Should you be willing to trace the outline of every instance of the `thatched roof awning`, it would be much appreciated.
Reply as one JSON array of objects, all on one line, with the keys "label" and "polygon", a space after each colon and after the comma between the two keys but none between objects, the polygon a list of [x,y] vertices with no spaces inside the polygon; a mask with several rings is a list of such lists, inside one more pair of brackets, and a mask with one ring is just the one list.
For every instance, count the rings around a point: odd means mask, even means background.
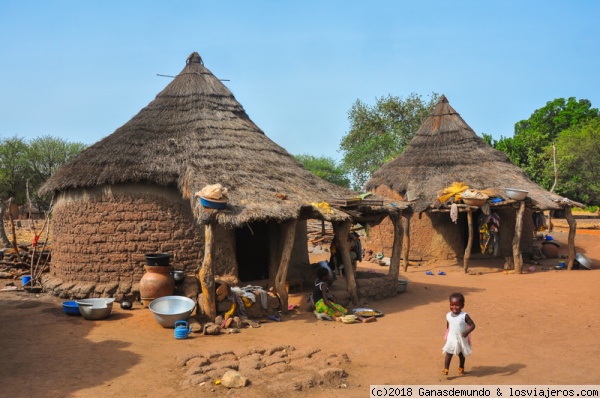
[{"label": "thatched roof awning", "polygon": [[[112,134],[91,146],[51,176],[39,192],[46,193],[97,187],[105,185],[136,183],[176,187],[184,197],[190,200],[200,222],[207,222],[211,217],[220,223],[233,226],[256,220],[276,219],[281,220],[298,218],[302,210],[329,197],[348,197],[356,194],[319,178],[303,168],[287,151],[272,141],[252,121],[230,91],[204,65],[198,53],[193,53],[189,57],[184,68],[156,98],[129,121]],[[215,214],[197,209],[194,194],[206,185],[219,183],[228,188],[230,202],[227,210]],[[348,220],[350,216],[337,208],[327,212],[316,209],[316,213],[326,220],[337,221]],[[278,199],[277,194],[286,195],[286,200]]]},{"label": "thatched roof awning", "polygon": [[387,187],[400,194],[405,196],[408,191],[417,199],[411,203],[416,212],[425,211],[436,201],[439,191],[449,186],[454,182],[463,182],[473,189],[494,189],[502,198],[506,187],[527,190],[533,206],[543,210],[560,208],[562,197],[547,191],[529,179],[523,170],[510,161],[506,154],[494,149],[481,139],[450,105],[446,97],[442,95],[432,115],[426,119],[402,154],[376,171],[366,185],[366,189],[372,191]]}]

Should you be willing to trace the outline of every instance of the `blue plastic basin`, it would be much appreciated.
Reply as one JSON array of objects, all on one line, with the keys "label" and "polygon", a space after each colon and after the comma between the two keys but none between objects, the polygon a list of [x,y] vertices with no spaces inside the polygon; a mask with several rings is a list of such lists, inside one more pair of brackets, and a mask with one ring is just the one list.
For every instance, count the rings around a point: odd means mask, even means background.
[{"label": "blue plastic basin", "polygon": [[225,201],[215,201],[207,199],[200,197],[200,202],[203,207],[215,209],[223,209],[227,206],[227,202]]},{"label": "blue plastic basin", "polygon": [[63,311],[68,315],[80,316],[81,315],[79,309],[78,304],[74,301],[66,301],[62,303]]}]

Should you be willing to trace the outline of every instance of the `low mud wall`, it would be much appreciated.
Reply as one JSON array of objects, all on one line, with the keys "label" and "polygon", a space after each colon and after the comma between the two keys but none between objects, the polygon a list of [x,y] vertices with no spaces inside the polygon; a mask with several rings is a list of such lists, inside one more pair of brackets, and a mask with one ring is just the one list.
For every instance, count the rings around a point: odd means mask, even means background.
[{"label": "low mud wall", "polygon": [[[195,224],[190,204],[174,189],[136,184],[106,187],[88,190],[79,190],[62,193],[55,201],[52,223],[52,258],[50,271],[44,281],[44,288],[63,298],[75,298],[108,296],[120,299],[125,296],[134,297],[139,296],[139,282],[144,273],[145,253],[168,252],[172,255],[171,264],[177,269],[183,270],[188,274],[193,274],[203,257],[203,229]],[[188,283],[195,283],[195,278],[187,278]]]}]

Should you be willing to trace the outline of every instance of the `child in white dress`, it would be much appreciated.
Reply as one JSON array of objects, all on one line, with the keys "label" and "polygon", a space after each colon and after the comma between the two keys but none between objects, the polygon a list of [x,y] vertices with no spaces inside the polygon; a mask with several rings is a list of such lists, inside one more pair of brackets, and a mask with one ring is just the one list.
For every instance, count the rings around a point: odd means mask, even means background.
[{"label": "child in white dress", "polygon": [[450,310],[446,316],[447,323],[446,342],[443,348],[443,352],[445,356],[444,368],[442,372],[446,376],[448,373],[451,360],[453,355],[458,355],[459,359],[459,363],[458,374],[463,376],[464,372],[465,357],[472,353],[469,335],[475,328],[475,324],[471,318],[467,313],[462,311],[465,304],[465,297],[460,293],[454,293],[449,296]]}]

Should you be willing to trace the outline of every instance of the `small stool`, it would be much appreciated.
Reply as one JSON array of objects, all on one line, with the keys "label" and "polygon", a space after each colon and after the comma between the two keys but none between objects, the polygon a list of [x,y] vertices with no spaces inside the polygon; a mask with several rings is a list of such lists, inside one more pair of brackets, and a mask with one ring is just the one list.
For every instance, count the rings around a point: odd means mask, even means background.
[{"label": "small stool", "polygon": [[288,293],[295,293],[302,292],[303,290],[303,280],[301,279],[291,279],[293,280],[288,280],[286,283],[286,289]]}]

